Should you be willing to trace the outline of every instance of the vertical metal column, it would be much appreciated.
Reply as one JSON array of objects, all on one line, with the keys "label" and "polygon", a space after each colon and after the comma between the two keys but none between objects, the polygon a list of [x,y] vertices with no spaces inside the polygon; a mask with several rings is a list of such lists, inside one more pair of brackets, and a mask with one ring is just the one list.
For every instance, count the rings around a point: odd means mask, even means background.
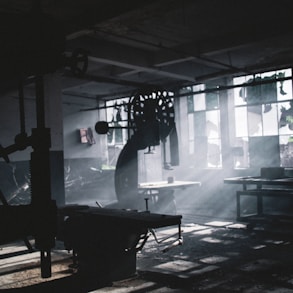
[{"label": "vertical metal column", "polygon": [[50,133],[50,129],[45,128],[45,113],[44,90],[43,75],[36,75],[36,101],[37,127],[32,130],[32,146],[34,150],[31,154],[31,177],[32,205],[34,216],[34,230],[35,234],[36,248],[40,250],[41,262],[41,277],[46,278],[51,277],[51,248],[53,248],[55,244],[55,222],[57,222],[57,207],[51,199],[50,161],[49,151],[51,144]]}]

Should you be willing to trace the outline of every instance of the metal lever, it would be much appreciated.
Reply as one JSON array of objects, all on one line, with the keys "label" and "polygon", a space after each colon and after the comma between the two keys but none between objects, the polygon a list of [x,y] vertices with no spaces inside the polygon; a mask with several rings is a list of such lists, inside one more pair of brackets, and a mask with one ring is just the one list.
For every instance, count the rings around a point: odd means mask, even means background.
[{"label": "metal lever", "polygon": [[149,198],[144,198],[146,206],[146,211],[149,211],[148,202]]},{"label": "metal lever", "polygon": [[[183,244],[183,239],[181,231],[181,224],[178,225],[178,238],[168,246],[161,251],[165,252],[169,251],[172,248]],[[158,244],[162,243],[167,240],[173,237],[177,234],[173,234],[164,238],[160,240],[157,237],[154,229],[149,229],[150,233],[154,236],[155,240]]]}]

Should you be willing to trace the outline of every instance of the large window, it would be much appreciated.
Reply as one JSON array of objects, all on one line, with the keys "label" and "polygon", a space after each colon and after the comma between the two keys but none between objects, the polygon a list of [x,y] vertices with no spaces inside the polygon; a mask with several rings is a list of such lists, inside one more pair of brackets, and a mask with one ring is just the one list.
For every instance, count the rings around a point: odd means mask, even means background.
[{"label": "large window", "polygon": [[220,119],[219,100],[218,92],[208,93],[203,92],[209,87],[202,84],[183,89],[184,91],[199,92],[198,94],[191,95],[187,97],[188,101],[188,115],[189,137],[189,155],[193,158],[194,166],[197,168],[218,168],[222,166],[221,147]]},{"label": "large window", "polygon": [[239,168],[271,166],[293,167],[293,127],[292,80],[287,78],[292,77],[292,71],[288,69],[265,73],[234,78],[233,82],[235,86],[243,83],[243,87],[234,87],[235,123],[235,135],[233,145],[239,151],[235,156],[234,167]]},{"label": "large window", "polygon": [[[232,90],[226,96],[229,101],[227,104],[229,125],[224,127],[229,133],[229,145],[225,146],[229,148],[234,159],[234,168],[254,168],[278,166],[293,167],[293,110],[292,87],[292,69],[285,69],[276,71],[238,77],[233,79]],[[194,167],[205,168],[222,168],[222,145],[221,141],[222,137],[221,130],[220,111],[224,111],[220,107],[218,90],[227,90],[215,85],[201,84],[182,89],[181,94],[187,97],[188,121],[189,156]],[[234,99],[231,104],[230,98]],[[209,90],[211,86],[213,90]],[[225,98],[225,95],[220,97]]]},{"label": "large window", "polygon": [[[223,168],[223,156],[227,165],[227,152],[229,159],[229,167],[231,157],[234,157],[234,168],[254,168],[279,166],[286,167],[293,167],[293,107],[292,84],[292,69],[286,69],[275,71],[233,78],[232,89],[228,90],[216,84],[202,84],[186,87],[179,93],[187,99],[187,116],[181,115],[180,120],[185,120],[184,125],[188,124],[188,161],[194,168]],[[127,125],[127,108],[128,98],[107,102],[107,120],[111,126],[118,127],[111,130],[108,135],[108,147],[113,152],[112,159],[113,164],[118,154],[127,140],[127,130],[122,128]],[[227,103],[220,103],[220,93],[226,90],[227,94],[221,95],[221,99],[227,99]],[[225,121],[225,125],[221,125],[220,117]],[[228,120],[222,113],[227,113]]]},{"label": "large window", "polygon": [[110,127],[109,131],[107,135],[108,151],[108,157],[109,165],[114,167],[116,165],[118,157],[123,147],[126,143],[128,138],[128,130],[126,129],[127,123],[127,117],[128,113],[127,110],[127,106],[130,98],[124,98],[120,99],[111,100],[106,102],[106,119]]}]

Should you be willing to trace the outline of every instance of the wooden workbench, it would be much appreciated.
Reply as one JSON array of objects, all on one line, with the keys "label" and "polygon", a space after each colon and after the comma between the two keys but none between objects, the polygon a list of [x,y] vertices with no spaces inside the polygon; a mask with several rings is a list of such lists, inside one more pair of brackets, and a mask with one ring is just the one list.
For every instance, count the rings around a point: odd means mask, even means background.
[{"label": "wooden workbench", "polygon": [[[238,177],[228,178],[224,179],[224,183],[229,184],[235,184],[242,185],[242,190],[236,191],[236,205],[237,221],[247,221],[255,224],[264,221],[278,220],[285,219],[293,219],[293,215],[286,215],[281,213],[275,214],[269,214],[264,212],[264,205],[263,201],[265,197],[268,198],[273,198],[281,200],[293,200],[293,178],[289,177],[271,179],[258,176],[255,177],[251,176],[244,177]],[[251,214],[243,214],[241,207],[241,198],[245,197],[256,198],[256,212]]]}]

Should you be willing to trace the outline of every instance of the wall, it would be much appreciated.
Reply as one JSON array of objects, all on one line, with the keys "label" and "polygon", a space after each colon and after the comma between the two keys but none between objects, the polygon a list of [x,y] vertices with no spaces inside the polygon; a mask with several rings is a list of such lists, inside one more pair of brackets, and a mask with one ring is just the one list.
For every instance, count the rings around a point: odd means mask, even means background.
[{"label": "wall", "polygon": [[[82,158],[103,158],[103,160],[107,158],[106,141],[106,135],[99,135],[96,133],[94,128],[96,123],[100,119],[98,111],[81,111],[81,106],[69,105],[63,105],[63,112],[64,114],[63,119],[64,141],[64,155],[65,159]],[[85,143],[81,143],[81,140],[79,130],[82,128],[87,128],[89,127],[92,129],[95,142],[94,144]]]},{"label": "wall", "polygon": [[[63,145],[64,148],[66,200],[73,201],[77,200],[83,201],[83,194],[96,199],[100,197],[104,198],[108,197],[110,201],[115,199],[113,177],[113,171],[109,170],[101,173],[102,164],[107,164],[106,136],[96,134],[94,130],[95,123],[99,120],[103,120],[102,116],[99,117],[98,111],[81,111],[81,106],[77,103],[68,103],[68,97],[63,97]],[[2,158],[0,164],[0,190],[10,198],[21,187],[29,183],[29,165],[30,155],[33,150],[30,146],[24,150],[15,152],[9,155],[11,163],[7,164]],[[15,136],[20,133],[19,102],[18,91],[3,93],[0,98],[0,143],[4,148],[14,144]],[[31,129],[36,127],[35,102],[35,96],[34,85],[26,87],[24,92],[25,100],[25,119],[27,136],[31,135]],[[59,163],[63,156],[59,151],[62,144],[58,144],[57,156],[54,155],[51,161],[53,173],[52,179],[58,173],[58,178],[62,179],[63,161]],[[79,128],[90,127],[93,129],[93,135],[96,143],[92,145],[80,143]],[[55,118],[58,119],[57,114],[62,112],[47,105],[47,114],[53,115],[53,123]],[[59,94],[54,92],[54,88],[46,87],[46,94]],[[71,161],[71,176],[68,176],[68,162]],[[51,129],[51,134],[60,133],[61,129]],[[96,185],[102,186],[101,182],[105,183],[102,189],[97,190]],[[53,191],[53,193],[61,193],[58,183],[58,191]],[[88,107],[96,106],[96,102],[93,104],[89,104]],[[89,168],[96,167],[96,172]],[[92,184],[94,189],[87,188]],[[30,195],[29,189],[25,197]],[[25,204],[29,200],[25,198]],[[71,102],[75,99],[70,97]]]},{"label": "wall", "polygon": [[[65,169],[66,203],[80,203],[93,204],[98,201],[106,204],[115,200],[114,181],[114,170],[102,170],[103,165],[108,164],[107,160],[106,135],[98,135],[94,129],[95,123],[105,119],[103,111],[86,111],[74,97],[63,96],[63,134]],[[193,180],[203,183],[200,189],[178,192],[178,203],[187,204],[188,208],[195,209],[205,207],[218,215],[228,209],[233,212],[235,211],[235,189],[240,187],[228,186],[222,182],[225,177],[252,175],[258,175],[259,170],[241,170],[234,170],[228,167],[222,170],[194,169],[190,168],[190,158],[185,154],[188,154],[188,142],[187,121],[178,117],[186,117],[186,100],[181,98],[180,103],[176,103],[176,123],[179,139],[180,165],[172,170],[162,170],[162,178],[165,179],[170,176],[174,176],[178,180]],[[20,132],[18,106],[18,92],[3,94],[0,98],[0,143],[4,148],[14,143],[14,136]],[[35,104],[32,87],[28,87],[25,92],[26,125],[27,133],[31,135],[31,128],[36,127]],[[92,127],[95,144],[82,144],[80,140],[79,129]],[[14,177],[4,178],[14,167],[5,163],[2,158],[0,169],[6,170],[1,173],[0,189],[7,183],[13,182]],[[25,150],[14,153],[9,156],[12,162],[27,162],[30,158],[31,147]],[[87,105],[87,108],[99,106],[95,100]]]},{"label": "wall", "polygon": [[[106,145],[107,139],[107,135],[98,135],[95,131],[95,125],[97,121],[105,120],[104,112],[96,110],[90,111],[85,111],[86,108],[92,108],[97,106],[96,102],[90,103],[86,106],[82,106],[75,97],[63,96],[63,122],[64,144],[65,172],[66,203],[74,203],[94,205],[97,200],[102,206],[116,200],[114,188],[114,170],[105,170],[104,166],[108,165],[108,158]],[[81,143],[79,129],[91,127],[95,144]]]},{"label": "wall", "polygon": [[[56,85],[57,77],[52,74],[44,77],[45,95],[45,117],[46,121],[45,126],[51,129],[51,145],[50,152],[51,174],[51,197],[56,200],[58,205],[64,204],[64,183],[63,179],[64,175],[63,158],[63,149],[62,128],[60,125],[60,119],[62,127],[62,113],[57,103],[60,98],[61,94]],[[6,163],[2,157],[0,164],[0,170],[1,174],[0,183],[0,189],[9,201],[10,204],[25,204],[30,203],[31,198],[30,189],[30,158],[33,150],[30,145],[23,150],[16,151],[8,155],[10,162]],[[10,91],[1,94],[0,101],[0,143],[4,149],[15,144],[15,136],[21,133],[20,119],[19,96],[18,91]],[[25,131],[28,137],[32,135],[32,129],[37,127],[35,95],[35,89],[34,84],[24,87],[24,121]],[[52,100],[55,101],[54,105]]]}]

